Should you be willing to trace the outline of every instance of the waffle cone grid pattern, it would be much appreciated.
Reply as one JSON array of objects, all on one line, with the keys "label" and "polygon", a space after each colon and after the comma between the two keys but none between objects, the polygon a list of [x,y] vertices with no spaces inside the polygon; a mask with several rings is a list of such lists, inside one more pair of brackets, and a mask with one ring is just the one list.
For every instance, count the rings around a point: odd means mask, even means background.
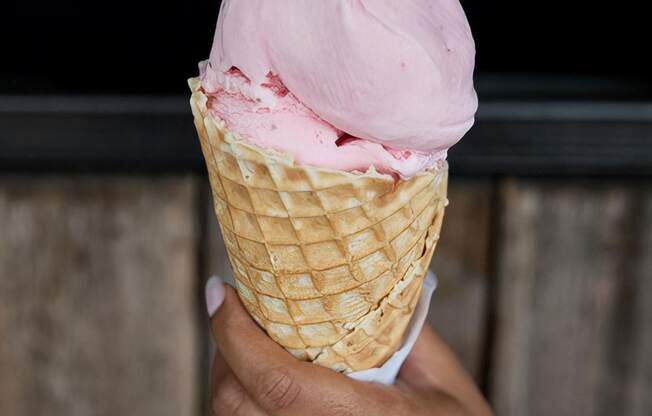
[{"label": "waffle cone grid pattern", "polygon": [[446,204],[447,166],[398,182],[389,176],[371,172],[360,174],[326,170],[294,164],[288,156],[250,146],[226,130],[222,122],[207,111],[207,98],[201,91],[197,79],[189,82],[193,93],[191,104],[209,174],[215,209],[233,270],[239,295],[250,314],[271,337],[298,358],[344,372],[358,371],[382,365],[399,347],[419,297],[424,276],[437,242]]}]

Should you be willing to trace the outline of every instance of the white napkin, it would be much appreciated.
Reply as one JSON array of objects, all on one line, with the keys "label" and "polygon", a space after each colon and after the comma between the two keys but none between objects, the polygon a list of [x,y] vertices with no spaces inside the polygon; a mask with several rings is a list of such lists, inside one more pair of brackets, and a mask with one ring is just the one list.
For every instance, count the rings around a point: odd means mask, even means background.
[{"label": "white napkin", "polygon": [[349,377],[359,381],[371,382],[390,385],[394,383],[401,367],[411,350],[417,338],[420,333],[426,319],[432,295],[437,286],[437,278],[430,270],[424,281],[419,301],[409,324],[404,342],[401,348],[393,354],[390,358],[382,367],[365,370],[348,374]]}]

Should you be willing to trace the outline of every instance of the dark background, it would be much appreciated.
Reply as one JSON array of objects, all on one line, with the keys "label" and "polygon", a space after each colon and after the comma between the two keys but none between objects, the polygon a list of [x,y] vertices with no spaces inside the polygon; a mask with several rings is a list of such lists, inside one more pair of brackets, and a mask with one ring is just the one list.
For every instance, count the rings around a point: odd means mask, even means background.
[{"label": "dark background", "polygon": [[[220,1],[130,1],[96,2],[73,0],[29,2],[5,0],[0,10],[0,36],[3,48],[0,69],[0,171],[202,171],[203,163],[188,112],[186,79],[198,74],[197,63],[209,56]],[[477,43],[476,87],[481,101],[475,127],[449,154],[452,172],[459,175],[516,174],[543,175],[652,175],[652,153],[649,130],[652,119],[652,61],[649,56],[650,30],[646,11],[643,6],[578,1],[462,0]],[[292,1],[278,2],[291,7]],[[150,145],[155,135],[157,146]]]},{"label": "dark background", "polygon": [[[2,63],[0,67],[0,93],[120,93],[139,94],[186,93],[185,79],[197,73],[196,63],[208,57],[219,7],[218,1],[157,1],[153,0],[100,2],[73,0],[31,2],[16,0],[4,0],[0,17],[0,36],[3,40]],[[480,91],[491,95],[508,96],[534,90],[540,95],[567,96],[592,94],[597,98],[647,98],[651,96],[650,32],[649,15],[635,6],[616,6],[614,2],[492,0],[462,0],[477,42],[477,72]],[[548,89],[522,85],[542,73],[539,84],[548,84]],[[505,81],[522,86],[504,89]]]}]

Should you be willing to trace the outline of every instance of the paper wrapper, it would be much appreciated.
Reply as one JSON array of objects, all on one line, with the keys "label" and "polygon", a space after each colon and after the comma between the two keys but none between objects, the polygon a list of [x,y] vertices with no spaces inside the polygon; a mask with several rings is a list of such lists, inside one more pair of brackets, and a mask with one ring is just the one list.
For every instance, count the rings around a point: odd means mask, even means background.
[{"label": "paper wrapper", "polygon": [[347,374],[355,380],[389,385],[395,384],[394,383],[402,365],[412,349],[421,331],[426,320],[432,295],[437,286],[437,278],[432,272],[428,272],[427,277],[424,282],[420,298],[407,328],[405,338],[399,350],[394,353],[381,367]]}]

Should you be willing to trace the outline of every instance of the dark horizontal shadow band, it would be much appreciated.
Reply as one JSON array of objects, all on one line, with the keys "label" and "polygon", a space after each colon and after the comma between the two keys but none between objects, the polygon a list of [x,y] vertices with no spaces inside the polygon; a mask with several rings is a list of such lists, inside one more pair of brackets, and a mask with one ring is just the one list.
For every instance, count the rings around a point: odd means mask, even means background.
[{"label": "dark horizontal shadow band", "polygon": [[[155,171],[159,172],[202,171],[204,166],[188,103],[188,97],[94,96],[39,97],[31,96],[0,96],[0,171]],[[652,175],[652,102],[586,102],[486,101],[481,104],[475,126],[464,139],[450,151],[449,160],[452,173],[463,175]]]}]

